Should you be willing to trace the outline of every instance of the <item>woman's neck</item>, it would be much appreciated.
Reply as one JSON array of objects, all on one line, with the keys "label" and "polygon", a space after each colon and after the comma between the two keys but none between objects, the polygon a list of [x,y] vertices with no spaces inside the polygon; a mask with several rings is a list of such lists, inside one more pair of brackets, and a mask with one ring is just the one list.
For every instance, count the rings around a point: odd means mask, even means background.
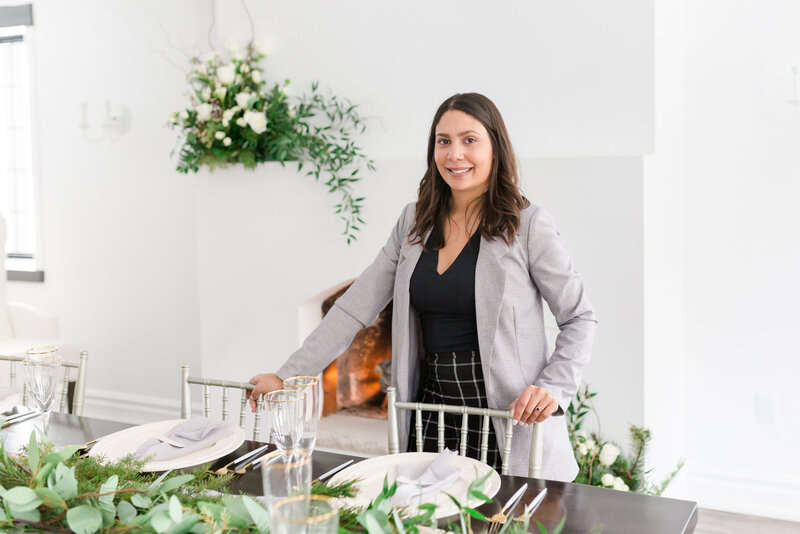
[{"label": "woman's neck", "polygon": [[482,216],[481,212],[483,207],[480,198],[485,193],[481,193],[477,195],[451,191],[452,197],[452,202],[449,213],[450,219],[459,222],[464,223],[464,226],[468,228],[468,234],[471,234],[478,219]]}]

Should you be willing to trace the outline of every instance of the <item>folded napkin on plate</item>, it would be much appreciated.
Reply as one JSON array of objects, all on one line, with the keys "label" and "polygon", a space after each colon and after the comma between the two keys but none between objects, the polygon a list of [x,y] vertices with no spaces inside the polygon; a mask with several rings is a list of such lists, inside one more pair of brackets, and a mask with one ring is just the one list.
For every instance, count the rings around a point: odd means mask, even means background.
[{"label": "folded napkin on plate", "polygon": [[407,506],[413,503],[427,500],[434,495],[449,488],[454,482],[460,478],[461,471],[451,460],[458,455],[453,451],[446,449],[432,461],[413,462],[397,466],[397,479],[398,489],[390,501],[397,506]]},{"label": "folded napkin on plate", "polygon": [[193,418],[180,423],[163,436],[183,445],[185,447],[177,447],[153,438],[146,441],[135,451],[135,456],[139,458],[152,457],[150,461],[165,461],[184,456],[192,452],[211,446],[220,439],[231,434],[236,427],[230,423],[210,420],[205,418]]}]

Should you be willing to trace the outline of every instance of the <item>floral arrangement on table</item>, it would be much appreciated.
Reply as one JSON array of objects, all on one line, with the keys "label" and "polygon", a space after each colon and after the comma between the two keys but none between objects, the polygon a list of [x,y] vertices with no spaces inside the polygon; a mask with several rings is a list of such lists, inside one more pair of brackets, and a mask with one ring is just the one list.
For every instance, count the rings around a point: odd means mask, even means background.
[{"label": "floral arrangement on table", "polygon": [[658,484],[651,483],[648,478],[649,471],[645,471],[645,461],[647,446],[652,437],[649,430],[630,424],[630,432],[632,447],[630,456],[625,456],[619,446],[611,442],[603,440],[598,433],[588,433],[581,428],[585,418],[589,413],[597,414],[590,400],[598,394],[590,391],[587,384],[578,393],[568,408],[567,414],[568,430],[580,471],[574,482],[627,491],[632,491],[646,494],[661,495],[683,467],[685,461],[681,459],[673,470]]},{"label": "floral arrangement on table", "polygon": [[[171,475],[170,471],[157,477],[140,471],[145,462],[129,457],[118,462],[102,463],[90,456],[77,454],[84,447],[72,446],[58,451],[45,439],[39,441],[32,432],[26,454],[9,454],[0,447],[0,499],[4,513],[0,519],[0,530],[89,533],[100,532],[161,532],[180,533],[227,532],[269,532],[269,513],[253,496],[222,495],[234,475],[216,475],[205,467],[191,474]],[[409,517],[404,510],[391,504],[390,500],[397,488],[396,484],[390,486],[385,482],[382,491],[366,509],[342,507],[339,512],[339,533],[364,532],[370,534],[436,532],[435,504],[422,504],[419,515]],[[463,533],[473,533],[472,520],[489,521],[482,513],[464,505],[451,497],[459,509],[458,516],[445,528]],[[311,492],[332,497],[353,497],[356,481],[336,485],[314,484]],[[528,531],[528,517],[521,520],[509,520],[498,530],[498,534],[520,534]],[[488,503],[492,500],[482,492],[489,474],[473,481],[468,490],[468,494]],[[561,533],[566,519],[565,515],[551,534]],[[546,527],[537,522],[539,529],[546,534]]]},{"label": "floral arrangement on table", "polygon": [[353,185],[360,180],[363,168],[374,171],[373,163],[356,143],[356,137],[366,130],[356,105],[329,93],[320,91],[318,83],[312,84],[310,94],[297,98],[288,97],[286,90],[289,79],[280,84],[266,82],[261,63],[268,51],[264,43],[256,42],[243,46],[233,39],[226,44],[228,60],[213,50],[200,59],[194,57],[188,79],[190,89],[189,108],[172,112],[168,124],[179,133],[179,152],[177,170],[182,173],[197,172],[204,165],[211,169],[238,163],[251,170],[265,161],[297,162],[297,170],[324,182],[329,192],[340,195],[335,211],[345,223],[344,233],[350,245],[363,222],[360,216],[364,198],[355,196]]}]

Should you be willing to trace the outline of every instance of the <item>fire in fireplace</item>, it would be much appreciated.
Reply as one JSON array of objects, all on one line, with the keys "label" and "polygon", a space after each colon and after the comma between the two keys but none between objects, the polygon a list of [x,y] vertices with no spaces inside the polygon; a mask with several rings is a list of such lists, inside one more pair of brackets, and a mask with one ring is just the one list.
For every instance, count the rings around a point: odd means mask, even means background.
[{"label": "fire in fireplace", "polygon": [[[392,303],[388,304],[373,324],[358,333],[349,348],[328,366],[323,373],[323,384],[324,394],[323,417],[338,411],[367,417],[386,418],[386,389],[390,380]],[[329,311],[335,301],[348,289],[348,285],[324,300],[322,304],[323,317]]]}]

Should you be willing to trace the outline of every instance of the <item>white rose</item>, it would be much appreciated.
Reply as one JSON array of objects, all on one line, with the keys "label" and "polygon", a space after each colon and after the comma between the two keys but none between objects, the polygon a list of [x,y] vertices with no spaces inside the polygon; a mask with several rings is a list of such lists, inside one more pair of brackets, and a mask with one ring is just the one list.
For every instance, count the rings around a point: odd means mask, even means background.
[{"label": "white rose", "polygon": [[606,487],[613,487],[615,482],[615,478],[612,474],[608,473],[606,473],[602,475],[601,480],[601,484]]},{"label": "white rose", "polygon": [[217,76],[222,84],[229,85],[234,81],[235,77],[235,69],[233,65],[228,64],[222,66],[217,69]]},{"label": "white rose", "polygon": [[251,77],[254,82],[258,84],[259,83],[261,83],[261,74],[259,70],[254,70],[252,73]]},{"label": "white rose", "polygon": [[211,118],[212,110],[212,106],[207,103],[203,103],[196,106],[197,116],[197,121],[201,122],[205,122]]},{"label": "white rose", "polygon": [[588,439],[588,434],[583,430],[577,430],[574,434],[575,439],[576,438],[580,438],[584,440]]},{"label": "white rose", "polygon": [[225,122],[229,122],[233,117],[238,109],[235,107],[224,110],[222,116],[222,120]]},{"label": "white rose", "polygon": [[236,124],[241,127],[245,127],[247,124],[247,123],[243,117],[239,117],[236,121]]},{"label": "white rose", "polygon": [[258,54],[265,56],[269,55],[271,52],[271,47],[268,42],[262,39],[255,40],[254,47]]},{"label": "white rose", "polygon": [[613,483],[613,489],[621,491],[629,491],[630,489],[628,485],[619,477],[615,477]]},{"label": "white rose", "polygon": [[586,444],[581,442],[582,443],[578,443],[577,447],[578,451],[582,456],[586,456],[588,452],[588,448],[587,448]]},{"label": "white rose", "polygon": [[188,119],[189,116],[188,111],[184,110],[180,112],[180,115],[181,119],[185,120]]},{"label": "white rose", "polygon": [[599,461],[602,465],[607,467],[613,464],[615,460],[616,460],[620,453],[620,449],[612,443],[605,443],[602,448],[599,455]]},{"label": "white rose", "polygon": [[230,137],[225,137],[223,140],[223,145],[227,147],[231,145],[232,141]]},{"label": "white rose", "polygon": [[214,93],[220,100],[224,99],[227,92],[227,88],[223,86],[217,88]]},{"label": "white rose", "polygon": [[245,63],[240,67],[240,71],[245,74],[249,72],[250,70],[250,66]]},{"label": "white rose", "polygon": [[207,101],[210,99],[211,95],[211,88],[209,87],[204,87],[201,92],[201,93],[203,100]]},{"label": "white rose", "polygon": [[216,133],[215,131],[215,137],[217,140],[221,140],[225,138],[226,136],[225,132],[221,131],[217,131]]},{"label": "white rose", "polygon": [[248,107],[250,100],[253,95],[247,92],[243,92],[236,95],[235,100],[238,107],[244,109]]},{"label": "white rose", "polygon": [[233,54],[237,52],[241,52],[243,48],[242,42],[235,38],[230,38],[225,42],[225,47],[229,54]]},{"label": "white rose", "polygon": [[174,110],[170,113],[169,117],[169,121],[173,123],[177,123],[179,118],[179,112],[178,110]]},{"label": "white rose", "polygon": [[244,115],[244,119],[250,127],[255,133],[260,134],[267,130],[267,121],[266,116],[264,112],[257,112],[247,111]]},{"label": "white rose", "polygon": [[591,438],[587,438],[585,441],[585,442],[587,449],[592,450],[594,449],[596,445],[594,440]]}]

